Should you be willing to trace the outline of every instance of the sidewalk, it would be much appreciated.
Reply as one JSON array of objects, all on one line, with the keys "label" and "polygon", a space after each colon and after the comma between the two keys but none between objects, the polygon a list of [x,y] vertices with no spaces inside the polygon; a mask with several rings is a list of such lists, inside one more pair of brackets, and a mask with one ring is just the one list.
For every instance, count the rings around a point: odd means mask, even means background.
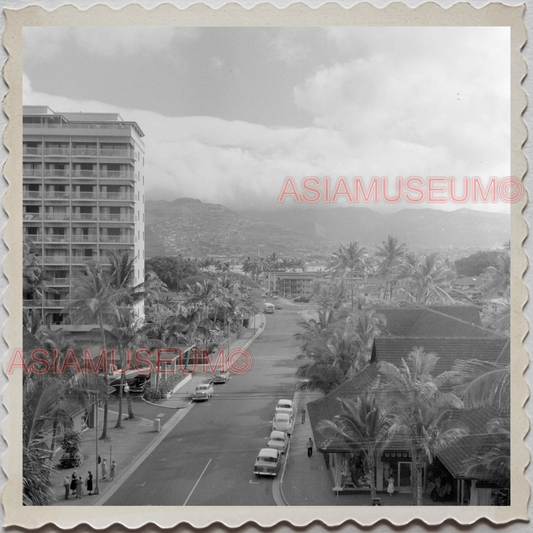
[{"label": "sidewalk", "polygon": [[[109,410],[108,431],[109,440],[104,441],[99,440],[99,455],[107,460],[108,466],[108,478],[111,462],[115,460],[116,466],[115,481],[101,480],[101,464],[98,471],[100,495],[89,496],[85,487],[88,471],[92,471],[93,479],[93,490],[96,485],[96,470],[97,466],[96,445],[96,434],[100,437],[103,427],[103,408],[99,412],[99,427],[97,433],[95,428],[91,428],[82,433],[82,440],[80,452],[84,458],[83,464],[76,468],[54,470],[52,481],[57,500],[54,505],[69,506],[92,505],[109,491],[117,481],[123,482],[121,474],[129,475],[132,471],[126,472],[128,468],[136,462],[158,437],[160,433],[154,431],[154,421],[141,418],[133,420],[122,419],[122,429],[114,429],[118,417],[118,412]],[[172,418],[180,416],[180,410],[189,407],[191,402],[190,398],[197,384],[208,378],[199,368],[183,386],[179,389],[168,399],[156,404],[163,409],[175,409],[176,413]],[[69,500],[65,500],[63,482],[65,476],[71,477],[74,471],[83,478],[84,490],[82,500],[70,495]],[[240,348],[246,348],[254,339],[254,330],[253,325],[244,331],[242,337],[231,343],[231,349]],[[266,323],[264,315],[258,314],[255,320],[255,338],[261,333]],[[58,463],[62,452],[58,451],[54,458],[54,464]],[[124,399],[124,409],[126,404]]]},{"label": "sidewalk", "polygon": [[[301,409],[310,402],[323,396],[319,393],[304,391],[295,394],[296,415],[289,454],[281,488],[282,495],[286,504],[292,506],[369,506],[371,502],[370,492],[341,492],[337,495],[332,489],[333,483],[331,474],[326,467],[323,454],[314,449],[312,457],[308,458],[306,443],[309,437],[313,438],[311,427],[306,408],[306,417],[304,425],[301,420]],[[383,490],[376,495],[381,499],[381,505],[404,506],[412,506],[412,495],[408,493],[396,493],[391,497]],[[424,505],[443,505],[443,502],[434,502],[428,497],[424,499]]]}]

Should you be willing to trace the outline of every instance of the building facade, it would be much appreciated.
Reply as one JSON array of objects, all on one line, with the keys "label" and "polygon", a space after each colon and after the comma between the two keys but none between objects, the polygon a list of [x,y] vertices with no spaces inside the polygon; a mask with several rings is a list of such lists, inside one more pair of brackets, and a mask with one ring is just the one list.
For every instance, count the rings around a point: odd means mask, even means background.
[{"label": "building facade", "polygon": [[41,256],[47,281],[43,297],[37,301],[34,294],[24,294],[24,307],[39,307],[45,324],[61,324],[65,318],[63,309],[68,303],[73,279],[83,271],[84,264],[91,260],[105,263],[110,251],[129,252],[135,261],[134,285],[144,281],[144,134],[136,123],[125,121],[117,113],[58,113],[45,106],[23,106],[23,235],[25,240],[31,241]]}]

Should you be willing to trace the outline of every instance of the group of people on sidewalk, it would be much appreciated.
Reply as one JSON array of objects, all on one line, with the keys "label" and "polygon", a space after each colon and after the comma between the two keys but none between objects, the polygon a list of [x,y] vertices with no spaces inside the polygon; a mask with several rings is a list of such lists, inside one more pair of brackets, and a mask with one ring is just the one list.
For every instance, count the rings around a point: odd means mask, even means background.
[{"label": "group of people on sidewalk", "polygon": [[[68,474],[64,479],[63,484],[65,491],[65,500],[69,500],[69,495],[73,496],[77,499],[81,499],[84,494],[84,481],[81,475],[79,476],[75,470],[69,478]],[[85,482],[85,486],[88,492],[88,495],[93,495],[93,475],[89,470]],[[99,455],[98,461],[101,466],[102,476],[102,480],[107,480],[108,470],[106,458],[101,459]],[[114,480],[116,472],[116,462],[113,460],[110,467],[110,472],[109,481]]]}]

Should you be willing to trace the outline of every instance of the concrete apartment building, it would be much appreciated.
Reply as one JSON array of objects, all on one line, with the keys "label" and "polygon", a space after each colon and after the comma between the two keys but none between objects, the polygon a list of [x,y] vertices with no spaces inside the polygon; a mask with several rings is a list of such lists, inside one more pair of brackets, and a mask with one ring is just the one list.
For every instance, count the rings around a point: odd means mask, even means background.
[{"label": "concrete apartment building", "polygon": [[[64,317],[63,308],[68,302],[73,278],[82,271],[85,263],[91,260],[105,262],[110,251],[128,251],[135,259],[134,285],[144,281],[144,134],[136,123],[125,121],[116,113],[58,113],[46,106],[23,106],[23,239],[30,240],[41,254],[50,289],[39,303],[46,325],[62,324]],[[32,294],[24,294],[24,307],[36,306]]]}]

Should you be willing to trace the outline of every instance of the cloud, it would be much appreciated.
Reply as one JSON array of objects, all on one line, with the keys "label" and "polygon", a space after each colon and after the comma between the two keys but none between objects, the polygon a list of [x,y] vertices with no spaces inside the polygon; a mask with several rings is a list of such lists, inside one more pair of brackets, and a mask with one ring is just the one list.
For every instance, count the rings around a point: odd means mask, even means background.
[{"label": "cloud", "polygon": [[[419,34],[411,29],[390,29],[390,34],[377,34],[383,38],[371,40],[367,29],[357,32],[337,28],[328,30],[327,37],[339,51],[336,62],[313,69],[293,91],[295,105],[312,116],[312,127],[279,128],[209,117],[167,117],[148,110],[119,108],[95,101],[78,101],[32,91],[29,78],[24,78],[25,104],[46,104],[56,111],[92,111],[119,112],[125,120],[136,121],[146,135],[146,198],[171,199],[188,196],[234,208],[274,208],[287,176],[300,180],[306,176],[329,177],[416,176],[480,176],[484,178],[510,175],[510,155],[508,34],[494,30],[489,41],[475,27],[469,37],[459,39],[454,28],[451,34]],[[115,51],[143,37],[142,32],[124,39],[120,31],[109,45]],[[211,57],[211,68],[227,69],[223,55]],[[86,38],[77,32],[77,42],[90,47],[95,33]],[[449,40],[449,46],[443,46],[444,36]],[[401,51],[396,50],[399,40],[402,44]],[[33,35],[32,47],[39,40]]]},{"label": "cloud", "polygon": [[197,37],[197,28],[147,27],[100,27],[24,27],[24,52],[26,56],[34,58],[43,57],[50,58],[55,56],[65,47],[77,46],[89,52],[104,56],[123,55],[130,56],[145,55],[166,50],[175,39],[182,40],[189,40]]}]

